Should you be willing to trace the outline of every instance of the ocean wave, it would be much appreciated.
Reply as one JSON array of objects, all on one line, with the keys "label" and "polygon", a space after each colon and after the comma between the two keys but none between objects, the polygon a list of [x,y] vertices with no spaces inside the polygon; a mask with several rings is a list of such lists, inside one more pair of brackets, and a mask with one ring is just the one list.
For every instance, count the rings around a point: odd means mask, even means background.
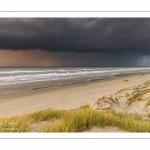
[{"label": "ocean wave", "polygon": [[112,67],[108,68],[101,68],[95,67],[91,68],[85,67],[87,68],[81,68],[77,67],[79,68],[44,68],[39,69],[41,68],[35,69],[36,68],[31,69],[31,68],[25,70],[23,69],[17,69],[13,68],[9,69],[0,69],[0,85],[17,84],[21,83],[36,82],[46,81],[57,80],[63,80],[79,78],[79,79],[82,78],[82,79],[87,78],[90,80],[95,77],[95,78],[106,77],[111,77],[117,75],[121,75],[131,73],[146,72],[150,72],[150,68],[149,67],[145,67],[135,68],[137,67],[130,68],[126,67],[118,68],[117,67],[113,68]]}]

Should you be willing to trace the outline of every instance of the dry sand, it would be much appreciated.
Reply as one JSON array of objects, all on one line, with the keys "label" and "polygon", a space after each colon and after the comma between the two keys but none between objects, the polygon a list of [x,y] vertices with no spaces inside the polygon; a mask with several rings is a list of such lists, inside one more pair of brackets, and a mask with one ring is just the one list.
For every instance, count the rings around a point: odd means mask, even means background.
[{"label": "dry sand", "polygon": [[[150,79],[150,74],[146,74],[142,76],[140,75],[135,75],[128,77],[129,76],[123,77],[119,77],[111,79],[100,81],[95,81],[83,83],[67,86],[63,86],[51,88],[43,89],[39,89],[32,91],[21,93],[2,95],[0,95],[0,117],[15,115],[20,115],[33,112],[44,109],[49,108],[61,109],[65,109],[67,110],[77,108],[83,105],[90,104],[88,105],[93,105],[97,100],[99,98],[104,96],[108,96],[122,89],[139,85],[146,81]],[[128,82],[123,80],[128,79]]]}]

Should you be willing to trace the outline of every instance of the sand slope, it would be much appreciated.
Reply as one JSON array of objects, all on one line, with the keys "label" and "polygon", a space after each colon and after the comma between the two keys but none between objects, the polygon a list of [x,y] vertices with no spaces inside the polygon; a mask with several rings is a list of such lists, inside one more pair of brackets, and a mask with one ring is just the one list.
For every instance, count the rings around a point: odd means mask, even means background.
[{"label": "sand slope", "polygon": [[100,110],[114,110],[118,112],[135,113],[140,114],[147,117],[150,112],[150,80],[140,85],[127,88],[121,90],[109,96],[105,97],[99,98],[92,107],[92,108]]}]

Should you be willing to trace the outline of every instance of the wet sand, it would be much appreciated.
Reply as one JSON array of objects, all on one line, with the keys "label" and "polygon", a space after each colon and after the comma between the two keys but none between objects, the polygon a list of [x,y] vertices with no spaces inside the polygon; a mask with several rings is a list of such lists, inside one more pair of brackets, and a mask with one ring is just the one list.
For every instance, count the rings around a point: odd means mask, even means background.
[{"label": "wet sand", "polygon": [[[44,109],[48,108],[63,109],[67,110],[77,108],[83,105],[84,105],[88,104],[92,106],[98,98],[105,96],[108,96],[122,89],[139,85],[146,81],[150,79],[150,74],[146,74],[142,76],[138,74],[139,75],[133,75],[129,77],[127,76],[118,77],[111,79],[81,83],[72,85],[64,86],[59,86],[51,88],[38,89],[32,90],[28,92],[11,94],[1,95],[0,96],[0,117],[15,115],[20,115],[33,112]],[[124,81],[127,80],[128,78],[128,81]]]}]

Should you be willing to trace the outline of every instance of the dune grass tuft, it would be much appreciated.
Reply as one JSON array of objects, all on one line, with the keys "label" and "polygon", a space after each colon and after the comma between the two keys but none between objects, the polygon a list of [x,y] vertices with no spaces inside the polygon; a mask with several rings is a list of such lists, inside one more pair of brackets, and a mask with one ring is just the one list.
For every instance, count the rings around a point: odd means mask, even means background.
[{"label": "dune grass tuft", "polygon": [[1,118],[0,121],[0,132],[28,132],[29,130],[29,124],[31,124],[31,120],[29,119],[28,118],[28,117],[24,115],[25,116],[16,116],[5,118]]},{"label": "dune grass tuft", "polygon": [[117,127],[120,129],[131,132],[150,132],[150,122],[147,122],[143,121],[141,116],[137,115],[120,113],[116,113],[113,111],[98,111],[87,108],[85,109],[79,109],[72,111],[69,112],[67,116],[65,116],[65,118],[59,121],[54,123],[53,126],[49,127],[47,126],[44,128],[43,129],[44,132],[81,132],[85,130],[89,130],[94,126],[103,128],[107,126],[113,127]]},{"label": "dune grass tuft", "polygon": [[149,106],[150,104],[150,98],[146,103],[145,107]]},{"label": "dune grass tuft", "polygon": [[141,93],[137,93],[131,97],[127,99],[127,104],[129,105],[136,101],[138,101],[142,100],[142,98],[143,94]]},{"label": "dune grass tuft", "polygon": [[55,110],[51,108],[49,109],[43,110],[33,113],[29,114],[28,117],[28,118],[32,120],[32,122],[38,122],[45,121],[49,119],[59,119],[66,114],[67,111],[65,110]]},{"label": "dune grass tuft", "polygon": [[44,121],[55,119],[59,119],[67,113],[67,111],[63,110],[56,110],[49,108],[51,109],[48,109],[44,110],[29,114],[21,116],[15,116],[3,118],[0,118],[0,132],[29,132],[30,130],[30,128],[32,124]]},{"label": "dune grass tuft", "polygon": [[[91,109],[88,105],[86,105],[76,109],[68,111],[51,109],[48,109],[25,115],[21,116],[17,116],[6,118],[0,118],[0,132],[30,132],[31,128],[32,125],[36,123],[41,123],[45,121],[48,122],[47,124],[42,126],[42,132],[81,132],[86,130],[90,130],[94,126],[103,128],[107,126],[113,127],[117,127],[120,129],[131,132],[150,132],[150,122],[142,120],[142,117],[138,115],[129,114],[121,113],[117,113],[113,111],[108,110],[104,111],[99,111]],[[56,120],[55,121],[51,123],[52,119]]]},{"label": "dune grass tuft", "polygon": [[146,87],[150,85],[150,80],[149,80],[145,82],[144,83],[144,84]]}]

